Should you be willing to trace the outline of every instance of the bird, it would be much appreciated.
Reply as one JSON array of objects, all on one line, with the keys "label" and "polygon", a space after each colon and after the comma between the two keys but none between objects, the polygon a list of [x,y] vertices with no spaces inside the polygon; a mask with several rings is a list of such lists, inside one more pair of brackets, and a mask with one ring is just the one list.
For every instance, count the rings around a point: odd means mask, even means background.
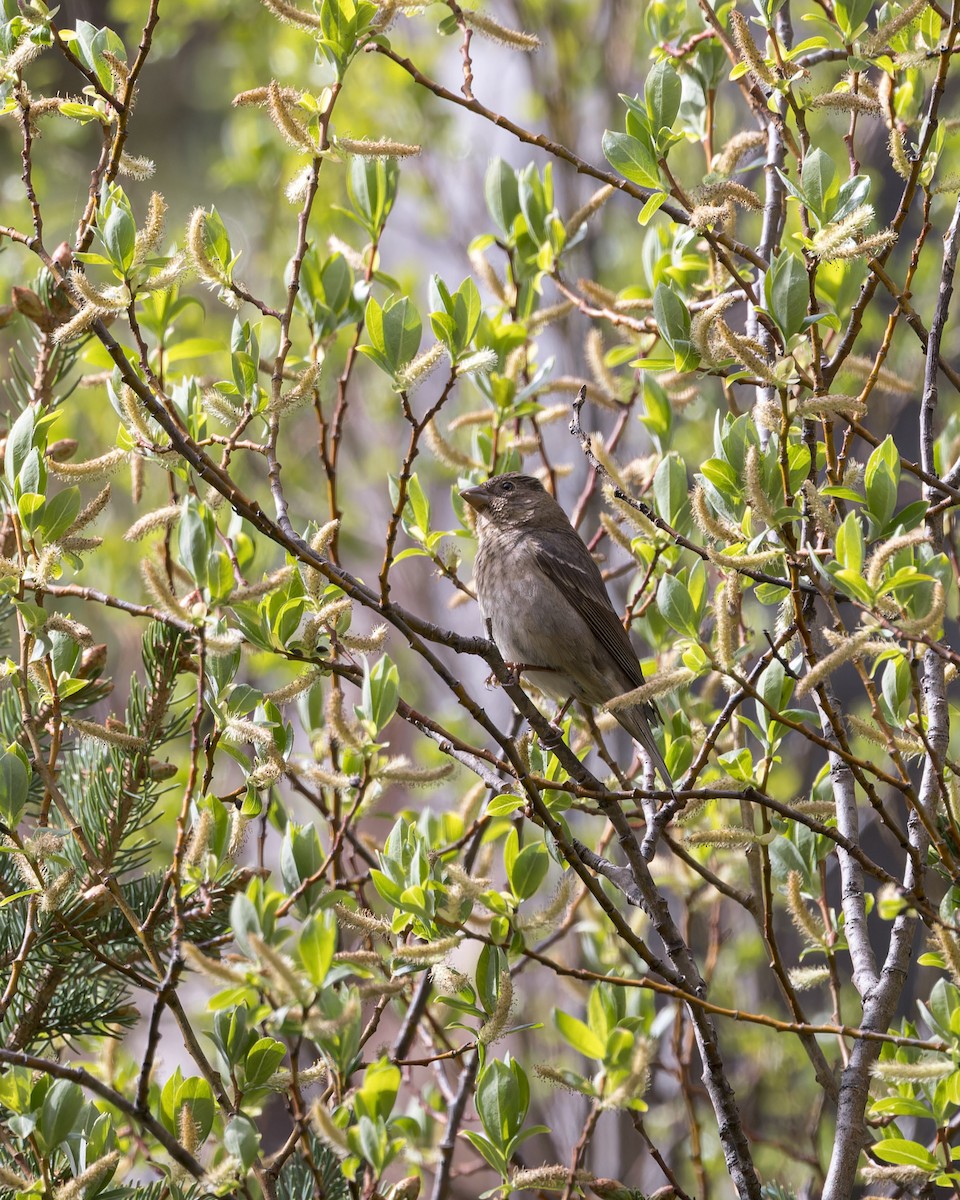
[{"label": "bird", "polygon": [[[478,548],[475,567],[477,599],[486,629],[507,664],[559,702],[573,698],[589,706],[598,706],[643,684],[642,668],[627,632],[612,605],[599,568],[559,503],[546,491],[538,479],[519,471],[493,476],[480,485],[461,490],[460,497],[475,511]],[[616,720],[646,752],[668,788],[672,779],[652,732],[650,722],[663,723],[655,706],[649,702],[613,709]]]}]

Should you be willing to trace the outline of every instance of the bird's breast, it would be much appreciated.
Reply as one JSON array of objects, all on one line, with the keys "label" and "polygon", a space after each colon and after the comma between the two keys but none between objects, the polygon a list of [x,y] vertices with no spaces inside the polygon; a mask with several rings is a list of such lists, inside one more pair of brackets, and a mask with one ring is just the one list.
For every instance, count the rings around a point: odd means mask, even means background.
[{"label": "bird's breast", "polygon": [[525,672],[535,686],[559,699],[574,697],[596,703],[601,697],[589,697],[587,680],[596,671],[591,652],[595,639],[581,616],[553,582],[539,568],[533,550],[517,542],[496,548],[485,545],[477,560],[477,590],[482,615],[489,623],[493,639],[505,661],[547,670]]}]

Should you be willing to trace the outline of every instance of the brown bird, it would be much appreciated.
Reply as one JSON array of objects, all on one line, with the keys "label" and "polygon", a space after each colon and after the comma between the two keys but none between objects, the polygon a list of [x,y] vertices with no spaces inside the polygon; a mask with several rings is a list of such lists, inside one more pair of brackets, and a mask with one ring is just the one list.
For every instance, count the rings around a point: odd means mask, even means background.
[{"label": "brown bird", "polygon": [[[459,494],[477,513],[476,527],[479,545],[476,561],[477,600],[488,632],[506,662],[523,671],[538,688],[561,701],[571,697],[594,707],[643,684],[642,668],[629,638],[610,601],[599,568],[561,507],[533,476],[515,472],[497,476]],[[650,729],[650,720],[661,721],[653,704],[639,704],[614,710],[613,715],[644,750],[669,788],[672,780]]]}]

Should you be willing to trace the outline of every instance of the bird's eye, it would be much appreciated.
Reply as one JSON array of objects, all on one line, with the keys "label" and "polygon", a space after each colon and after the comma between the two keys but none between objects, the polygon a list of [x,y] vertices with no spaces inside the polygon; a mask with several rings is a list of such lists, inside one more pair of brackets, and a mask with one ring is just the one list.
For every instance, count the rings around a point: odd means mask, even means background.
[{"label": "bird's eye", "polygon": [[512,481],[506,480],[501,483],[501,491],[506,492],[511,492],[514,490],[515,486]]}]

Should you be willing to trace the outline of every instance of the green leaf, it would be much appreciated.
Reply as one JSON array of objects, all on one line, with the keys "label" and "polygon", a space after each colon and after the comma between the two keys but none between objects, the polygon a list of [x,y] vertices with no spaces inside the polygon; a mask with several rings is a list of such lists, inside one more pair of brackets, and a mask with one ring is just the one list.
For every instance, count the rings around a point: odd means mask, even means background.
[{"label": "green leaf", "polygon": [[45,626],[49,615],[44,608],[28,601],[14,601],[15,606],[28,630],[33,633],[39,633]]},{"label": "green leaf", "polygon": [[362,1086],[355,1092],[354,1103],[357,1115],[367,1117],[372,1121],[379,1119],[385,1121],[389,1118],[394,1106],[401,1082],[401,1070],[384,1057],[368,1066],[364,1074]]},{"label": "green leaf", "polygon": [[665,448],[673,424],[673,409],[665,389],[652,377],[645,374],[642,380],[643,390],[642,396],[644,411],[639,418],[661,449]]},{"label": "green leaf", "polygon": [[35,444],[28,452],[17,476],[16,489],[18,496],[31,493],[40,494],[42,499],[46,484],[46,467],[41,463],[40,454]]},{"label": "green leaf", "polygon": [[262,930],[259,916],[253,903],[245,893],[238,893],[231,904],[230,913],[230,925],[238,945],[245,955],[253,959],[254,955],[248,936],[252,932],[262,937]]},{"label": "green leaf", "polygon": [[29,789],[29,773],[20,756],[11,749],[7,749],[0,758],[0,819],[11,829],[15,829],[19,822],[25,806]]},{"label": "green leaf", "polygon": [[949,980],[940,977],[931,990],[928,1005],[928,1011],[931,1027],[936,1035],[946,1039],[950,1037],[957,1016],[960,1012],[960,989]]},{"label": "green leaf", "polygon": [[625,1014],[626,1008],[624,995],[620,990],[604,984],[596,984],[591,989],[589,997],[587,1014],[589,1027],[602,1039],[608,1039],[620,1020]]},{"label": "green leaf", "polygon": [[200,1143],[205,1140],[211,1131],[216,1110],[212,1090],[208,1082],[200,1076],[185,1078],[177,1091],[176,1108],[178,1127],[184,1113],[192,1120]]},{"label": "green leaf", "polygon": [[312,823],[302,826],[292,821],[286,827],[280,851],[280,871],[284,887],[291,892],[297,889],[303,881],[315,875],[323,861],[324,857],[318,832]]},{"label": "green leaf", "polygon": [[765,669],[757,683],[757,690],[764,704],[757,704],[758,718],[765,727],[771,718],[767,706],[774,711],[780,711],[784,700],[784,688],[785,672],[782,663],[775,659]]},{"label": "green leaf", "polygon": [[466,350],[477,332],[482,314],[482,306],[479,294],[473,280],[468,277],[452,295],[438,274],[431,277],[431,301],[435,308],[430,314],[430,321],[437,339],[444,343],[455,362]]},{"label": "green leaf", "polygon": [[378,353],[378,360],[383,359],[386,363],[385,369],[389,369],[389,364],[386,360],[385,351],[385,343],[383,331],[383,308],[372,295],[367,302],[364,320],[366,330],[372,346]]},{"label": "green leaf", "polygon": [[383,350],[395,373],[415,357],[419,349],[422,333],[422,322],[416,307],[407,296],[393,296],[386,302],[382,311],[382,326]]},{"label": "green leaf", "polygon": [[606,130],[602,139],[602,150],[609,163],[625,178],[641,186],[662,191],[662,186],[656,152],[651,142],[643,141],[629,134]]},{"label": "green leaf", "polygon": [[514,825],[510,830],[505,840],[503,853],[505,869],[508,879],[513,869],[520,851],[519,840],[519,835],[516,827]]},{"label": "green leaf", "polygon": [[777,173],[789,196],[801,203],[809,207],[809,202],[801,187],[791,181],[789,177],[780,169],[776,167]]},{"label": "green leaf", "polygon": [[919,1101],[904,1097],[890,1097],[878,1101],[871,1105],[870,1114],[876,1116],[913,1116],[925,1119],[933,1119],[933,1114],[929,1106]]},{"label": "green leaf", "polygon": [[259,350],[258,327],[249,323],[236,321],[232,330],[231,343],[231,363],[233,379],[239,394],[255,407],[258,399],[260,354]]},{"label": "green leaf", "polygon": [[654,475],[653,492],[657,512],[661,518],[682,531],[683,526],[687,523],[686,514],[688,507],[688,484],[686,470],[683,462],[677,454],[671,452],[661,461]]},{"label": "green leaf", "polygon": [[505,816],[524,807],[525,801],[516,795],[508,793],[494,796],[487,805],[485,812],[491,816]]},{"label": "green leaf", "polygon": [[781,885],[785,884],[791,871],[797,871],[801,876],[804,891],[810,892],[813,887],[813,876],[817,865],[805,857],[798,846],[790,838],[781,835],[776,837],[769,848],[771,867],[774,877]]},{"label": "green leaf", "polygon": [[672,350],[678,341],[688,341],[690,332],[690,315],[686,305],[668,284],[659,283],[655,290],[653,300],[654,315],[660,335]]},{"label": "green leaf", "polygon": [[250,1048],[256,1040],[256,1031],[248,1028],[249,1011],[245,1005],[239,1005],[230,1009],[217,1012],[214,1019],[211,1037],[215,1044],[231,1067],[238,1065],[246,1056]]},{"label": "green leaf", "polygon": [[35,492],[23,492],[19,497],[17,504],[17,510],[21,521],[28,532],[32,536],[37,532],[42,522],[42,517],[45,506],[44,496]]},{"label": "green leaf", "polygon": [[680,374],[694,370],[700,365],[700,355],[691,341],[684,339],[676,341],[673,347],[674,353],[674,370]]},{"label": "green leaf", "polygon": [[4,455],[4,469],[7,484],[12,492],[21,468],[33,445],[33,438],[35,423],[35,408],[27,407],[17,418],[8,434]]},{"label": "green leaf", "polygon": [[332,910],[324,910],[307,918],[297,939],[297,953],[312,985],[316,988],[321,987],[326,978],[336,950],[338,930],[335,914]]},{"label": "green leaf", "polygon": [[399,177],[399,170],[395,159],[372,158],[364,156],[353,156],[350,161],[347,184],[349,196],[356,216],[373,239],[378,238],[395,201]]},{"label": "green leaf", "polygon": [[165,1083],[160,1094],[160,1114],[162,1122],[169,1132],[177,1135],[177,1114],[176,1097],[183,1079],[181,1070],[178,1065]]},{"label": "green leaf", "polygon": [[231,1118],[224,1131],[224,1148],[239,1161],[244,1171],[249,1171],[257,1157],[260,1145],[260,1135],[254,1123],[245,1116],[239,1115]]},{"label": "green leaf", "polygon": [[204,357],[220,352],[223,348],[222,344],[218,339],[201,337],[186,338],[165,349],[164,358],[167,365],[199,357]]},{"label": "green leaf", "polygon": [[836,182],[836,168],[831,158],[822,148],[817,147],[805,156],[801,174],[801,186],[809,208],[822,224],[826,221],[828,213],[828,201],[838,190]]},{"label": "green leaf", "polygon": [[837,561],[848,571],[854,574],[858,574],[862,572],[865,551],[863,530],[857,515],[852,512],[847,515],[837,534],[835,549]]},{"label": "green leaf", "polygon": [[922,13],[920,21],[920,33],[927,48],[933,50],[939,46],[942,27],[942,18],[936,10],[928,5]]},{"label": "green leaf", "polygon": [[38,1128],[48,1148],[52,1150],[65,1140],[74,1129],[84,1105],[83,1092],[79,1084],[70,1080],[58,1079],[53,1082],[44,1098]]},{"label": "green leaf", "polygon": [[452,316],[446,313],[434,311],[429,314],[432,329],[436,338],[445,345],[452,357],[456,357],[457,350],[456,343],[456,324]]},{"label": "green leaf", "polygon": [[644,100],[652,131],[657,136],[661,130],[670,130],[678,115],[682,97],[682,87],[680,77],[669,61],[664,59],[653,67],[647,77],[644,88]]},{"label": "green leaf", "polygon": [[875,598],[874,593],[867,584],[860,570],[856,570],[843,568],[832,572],[835,582],[849,595],[865,604],[871,604]]},{"label": "green leaf", "polygon": [[245,1083],[249,1087],[262,1086],[276,1071],[286,1054],[286,1048],[282,1042],[270,1037],[263,1037],[256,1042],[247,1054],[244,1064]]},{"label": "green leaf", "polygon": [[866,492],[867,509],[876,523],[876,529],[878,533],[885,528],[893,514],[896,504],[901,468],[900,457],[892,438],[889,434],[880,445],[876,447],[869,457],[864,473],[864,484]]},{"label": "green leaf", "polygon": [[495,158],[491,163],[486,173],[484,185],[484,194],[488,210],[502,233],[509,238],[512,233],[515,221],[520,212],[518,184],[516,172],[500,158]]},{"label": "green leaf", "polygon": [[525,1113],[521,1111],[521,1097],[516,1077],[506,1062],[494,1059],[490,1061],[480,1075],[476,1089],[475,1104],[485,1131],[495,1147],[503,1150],[521,1125]]},{"label": "green leaf", "polygon": [[699,355],[690,340],[690,314],[684,301],[666,284],[658,283],[654,295],[654,314],[661,337],[674,353],[674,369],[681,372],[695,369],[699,362]]},{"label": "green leaf", "polygon": [[473,1131],[463,1131],[461,1135],[477,1150],[486,1161],[502,1178],[506,1179],[508,1174],[508,1160],[505,1154],[488,1138],[483,1135]]},{"label": "green leaf", "polygon": [[701,475],[714,486],[723,498],[735,504],[739,501],[742,482],[742,478],[731,464],[722,459],[712,458],[704,461],[701,466]]},{"label": "green leaf", "polygon": [[100,236],[111,264],[119,274],[126,275],[133,262],[136,248],[136,226],[128,198],[119,186],[111,185],[106,202],[98,220],[98,225]]},{"label": "green leaf", "polygon": [[212,549],[212,522],[207,515],[207,510],[193,496],[186,496],[183,502],[181,517],[178,526],[178,550],[182,565],[189,573],[199,588],[205,587],[207,582],[209,557]]},{"label": "green leaf", "polygon": [[371,725],[375,734],[383,729],[395,713],[399,697],[399,673],[396,666],[388,656],[382,656],[372,669],[365,663],[360,713]]},{"label": "green leaf", "polygon": [[372,296],[367,303],[365,321],[372,345],[358,347],[363,353],[377,363],[386,373],[394,376],[417,354],[422,334],[422,322],[416,307],[407,297],[395,295],[389,298],[382,309]]},{"label": "green leaf", "polygon": [[458,352],[463,352],[475,336],[482,312],[482,304],[478,290],[472,278],[466,277],[454,295],[453,316],[456,324],[458,347]]},{"label": "green leaf", "polygon": [[233,255],[230,241],[225,225],[215,207],[211,207],[203,221],[203,251],[207,258],[220,269],[225,279],[229,279],[236,259]]},{"label": "green leaf", "polygon": [[660,613],[672,628],[681,634],[695,640],[700,636],[695,607],[686,585],[679,579],[671,575],[666,575],[661,578],[657,593],[657,606]]},{"label": "green leaf", "polygon": [[381,897],[389,904],[398,907],[402,896],[402,888],[383,872],[375,868],[370,870],[370,878]]},{"label": "green leaf", "polygon": [[800,256],[789,252],[781,252],[764,278],[764,290],[767,307],[786,341],[801,331],[809,300],[809,276],[806,265]]},{"label": "green leaf", "polygon": [[112,89],[114,85],[110,65],[103,53],[107,50],[122,62],[126,62],[126,52],[122,41],[115,31],[106,27],[100,29],[86,20],[76,22],[74,48],[77,55],[87,68],[95,74],[105,89]]},{"label": "green leaf", "polygon": [[[896,514],[891,523],[901,528],[905,531],[909,531],[918,526],[925,516],[930,503],[925,500],[916,500],[907,505]],[[887,530],[882,530],[881,534],[886,534]]]},{"label": "green leaf", "polygon": [[922,1145],[913,1141],[897,1137],[891,1137],[875,1142],[871,1148],[874,1154],[883,1162],[914,1167],[931,1172],[938,1172],[941,1168],[941,1163]]},{"label": "green leaf", "polygon": [[84,124],[95,120],[105,124],[109,123],[106,115],[90,105],[74,102],[65,101],[58,104],[58,111],[65,116]]},{"label": "green leaf", "polygon": [[838,26],[845,42],[849,42],[859,35],[861,27],[867,19],[874,7],[873,0],[835,0],[834,13]]},{"label": "green leaf", "polygon": [[549,868],[550,858],[545,846],[541,841],[529,843],[520,851],[513,863],[509,875],[510,886],[515,896],[521,900],[527,899],[535,893],[543,880]]},{"label": "green leaf", "polygon": [[638,222],[641,226],[645,227],[656,213],[668,199],[667,192],[659,191],[653,193],[642,208],[638,216]]},{"label": "green leaf", "polygon": [[[791,443],[788,448],[788,464],[789,488],[791,493],[798,492],[804,480],[808,477],[810,469],[810,450],[807,445]],[[794,510],[788,508],[784,511],[787,516]]]},{"label": "green leaf", "polygon": [[556,1008],[553,1013],[554,1023],[563,1037],[573,1048],[586,1057],[600,1060],[604,1059],[605,1041],[580,1019],[574,1017]]},{"label": "green leaf", "polygon": [[407,505],[413,518],[411,531],[416,530],[425,536],[430,532],[430,510],[429,501],[419,481],[417,474],[413,473],[408,481],[407,492]]},{"label": "green leaf", "polygon": [[856,175],[844,182],[840,187],[830,217],[831,222],[838,222],[842,220],[868,199],[871,188],[871,182],[868,176]]},{"label": "green leaf", "polygon": [[904,656],[898,655],[895,659],[888,661],[884,664],[881,680],[881,698],[886,708],[885,717],[898,727],[902,727],[908,708],[912,687],[912,680],[909,663]]},{"label": "green leaf", "polygon": [[821,489],[821,495],[843,499],[856,503],[864,503],[865,497],[861,494],[850,487],[837,485],[835,486],[828,486]]},{"label": "green leaf", "polygon": [[42,532],[46,541],[50,543],[56,542],[74,522],[80,510],[81,500],[79,488],[74,486],[64,489],[56,495],[46,500],[42,523]]}]

